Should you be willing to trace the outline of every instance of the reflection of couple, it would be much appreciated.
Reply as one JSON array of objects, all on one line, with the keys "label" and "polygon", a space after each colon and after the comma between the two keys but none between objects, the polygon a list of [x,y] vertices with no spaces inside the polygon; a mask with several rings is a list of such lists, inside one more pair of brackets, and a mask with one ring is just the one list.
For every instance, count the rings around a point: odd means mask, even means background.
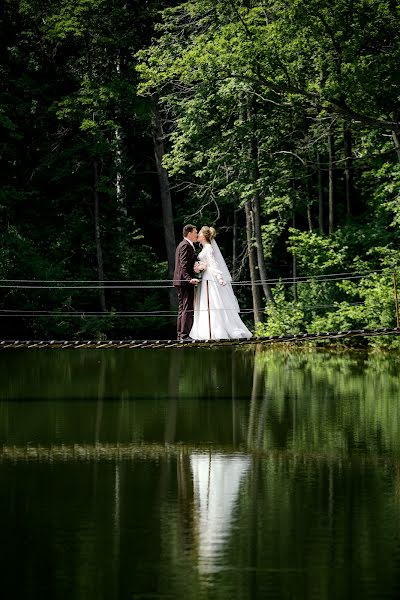
[{"label": "reflection of couple", "polygon": [[[174,277],[174,285],[177,291],[179,304],[177,326],[177,338],[182,341],[196,339],[202,340],[209,339],[228,339],[251,338],[251,333],[243,323],[239,315],[239,306],[231,285],[232,280],[224,259],[214,238],[217,232],[211,227],[203,226],[199,233],[194,225],[185,225],[183,229],[183,239],[177,247]],[[202,245],[202,249],[198,256],[204,268],[201,280],[194,276],[195,266],[197,259],[194,245],[197,241]]]},{"label": "reflection of couple", "polygon": [[235,519],[235,511],[238,503],[241,485],[251,467],[251,458],[245,454],[226,455],[218,453],[212,454],[194,454],[190,456],[193,483],[195,514],[198,527],[197,537],[198,545],[198,567],[201,574],[208,575],[220,571],[226,563],[226,556],[224,556],[224,547],[228,542]]}]

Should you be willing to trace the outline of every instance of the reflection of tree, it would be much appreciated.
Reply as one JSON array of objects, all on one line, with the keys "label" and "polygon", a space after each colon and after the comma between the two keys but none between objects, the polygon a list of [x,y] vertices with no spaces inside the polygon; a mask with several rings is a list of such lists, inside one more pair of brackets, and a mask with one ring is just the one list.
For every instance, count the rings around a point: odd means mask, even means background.
[{"label": "reflection of tree", "polygon": [[177,402],[179,394],[179,385],[181,373],[183,354],[179,353],[175,357],[171,357],[169,369],[168,385],[169,399],[166,421],[165,428],[165,443],[172,443],[175,439],[176,422],[177,412]]},{"label": "reflection of tree", "polygon": [[[275,351],[263,351],[256,354],[255,376],[263,372],[263,384],[268,391],[269,397],[262,438],[262,447],[267,448],[284,448],[291,451],[322,452],[343,455],[356,452],[378,455],[384,452],[399,451],[398,424],[400,420],[400,406],[398,402],[400,383],[398,376],[400,357],[348,354],[344,355],[312,352],[308,353]],[[250,413],[250,432],[252,426],[252,406]]]},{"label": "reflection of tree", "polygon": [[164,495],[162,519],[162,559],[164,567],[163,592],[179,600],[210,598],[217,600],[266,597],[290,597],[307,600],[313,596],[325,600],[338,598],[367,597],[375,590],[380,591],[374,597],[390,596],[396,588],[400,529],[396,496],[396,477],[392,467],[359,460],[342,461],[334,458],[303,455],[300,459],[284,453],[261,455],[256,451],[252,458],[244,455],[194,454],[182,457],[183,464],[178,467],[175,511],[171,499],[172,480]]},{"label": "reflection of tree", "polygon": [[254,360],[253,375],[253,382],[251,394],[248,425],[247,442],[247,448],[258,448],[262,440],[265,424],[265,420],[267,407],[267,387],[264,380],[264,370],[257,359]]},{"label": "reflection of tree", "polygon": [[[39,518],[36,534],[60,523],[59,507],[67,511],[73,544],[62,544],[62,560],[90,580],[86,564],[101,565],[103,598],[145,593],[185,600],[272,597],[331,600],[337,598],[398,597],[400,507],[398,356],[307,354],[270,351],[254,352],[192,353],[179,350],[174,353],[161,353],[158,372],[152,354],[132,368],[133,353],[119,358],[102,352],[101,357],[69,355],[63,368],[54,366],[60,383],[70,384],[81,372],[83,386],[79,393],[94,392],[85,402],[58,400],[0,403],[0,424],[3,440],[56,440],[57,447],[71,450],[51,462],[51,478],[44,460],[3,462],[4,490],[3,510],[14,514],[5,531],[11,540],[18,528],[31,532]],[[74,455],[73,444],[85,427],[88,443],[112,444],[114,453],[80,460]],[[130,397],[138,373],[157,379],[151,397],[146,379],[143,397]],[[5,386],[8,392],[27,394],[31,374],[19,388],[15,373]],[[47,563],[41,544],[30,572]],[[46,356],[39,370],[38,387],[46,381],[44,366],[51,367]],[[17,564],[23,549],[14,552],[12,559]],[[128,452],[131,442],[139,451],[134,455]],[[123,398],[111,395],[117,390],[123,390]],[[21,497],[29,497],[29,503],[21,506]],[[43,501],[48,508],[48,513],[39,509]],[[46,550],[50,556],[57,539]],[[104,543],[96,539],[97,526]],[[75,510],[80,505],[79,527]],[[117,453],[126,444],[123,456]]]},{"label": "reflection of tree", "polygon": [[[200,442],[217,438],[221,443],[234,445],[243,443],[246,404],[251,386],[251,372],[254,353],[224,349],[220,351],[202,349],[154,350],[51,350],[2,353],[0,367],[2,381],[0,400],[13,399],[12,403],[0,403],[0,442],[7,443],[10,431],[14,434],[13,444],[38,443],[49,445],[102,442],[126,444],[130,442],[169,443],[176,441]],[[24,402],[24,419],[19,418],[21,413],[15,401]]]},{"label": "reflection of tree", "polygon": [[[251,476],[242,489],[238,519],[240,526],[232,536],[226,561],[231,566],[228,576],[234,579],[229,584],[233,589],[254,590],[248,597],[256,597],[261,589],[275,590],[271,597],[320,598],[339,598],[366,597],[374,590],[380,590],[376,597],[384,597],[383,589],[390,595],[397,578],[397,560],[393,555],[399,548],[397,536],[400,532],[395,506],[393,502],[394,486],[390,468],[358,462],[344,464],[328,459],[301,458],[280,455],[260,458],[255,457]],[[219,586],[227,585],[227,579],[219,581]],[[253,479],[257,471],[257,486]]]},{"label": "reflection of tree", "polygon": [[[400,406],[397,400],[400,389],[399,371],[400,359],[399,355],[379,355],[290,352],[266,350],[254,354],[254,350],[224,348],[216,350],[195,349],[126,351],[122,350],[58,351],[17,352],[2,355],[2,399],[12,398],[13,402],[0,403],[0,442],[21,445],[28,442],[55,446],[100,441],[105,444],[115,443],[204,444],[214,440],[227,450],[260,449],[279,449],[292,452],[325,453],[342,456],[354,452],[378,455],[399,449]],[[22,420],[20,406],[16,400],[24,401]]]},{"label": "reflection of tree", "polygon": [[105,367],[104,362],[100,362],[100,369],[98,381],[97,399],[96,406],[96,417],[94,437],[95,443],[99,443],[100,439],[100,434],[103,412],[103,408],[105,385]]}]

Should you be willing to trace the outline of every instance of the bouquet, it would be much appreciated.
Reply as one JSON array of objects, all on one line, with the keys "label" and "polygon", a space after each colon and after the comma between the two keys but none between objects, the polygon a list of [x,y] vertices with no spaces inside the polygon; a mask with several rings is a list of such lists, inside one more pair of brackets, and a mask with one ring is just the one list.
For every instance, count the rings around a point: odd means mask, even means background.
[{"label": "bouquet", "polygon": [[201,279],[202,274],[205,269],[206,271],[207,265],[205,262],[201,261],[196,261],[193,268],[195,273],[196,274],[198,279]]}]

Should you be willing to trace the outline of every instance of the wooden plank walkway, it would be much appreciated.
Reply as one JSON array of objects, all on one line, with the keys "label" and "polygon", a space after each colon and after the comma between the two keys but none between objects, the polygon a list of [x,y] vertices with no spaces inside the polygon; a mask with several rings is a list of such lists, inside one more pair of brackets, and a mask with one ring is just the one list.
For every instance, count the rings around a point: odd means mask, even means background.
[{"label": "wooden plank walkway", "polygon": [[197,340],[186,342],[180,342],[176,340],[109,340],[103,341],[87,340],[0,340],[0,349],[14,349],[21,348],[46,349],[50,348],[61,349],[79,349],[83,348],[100,349],[113,348],[111,349],[134,348],[207,348],[223,346],[254,345],[271,345],[285,343],[296,343],[305,341],[334,340],[357,337],[366,337],[388,335],[400,335],[400,328],[376,328],[371,330],[363,329],[334,332],[304,333],[264,337],[255,337],[248,339]]}]

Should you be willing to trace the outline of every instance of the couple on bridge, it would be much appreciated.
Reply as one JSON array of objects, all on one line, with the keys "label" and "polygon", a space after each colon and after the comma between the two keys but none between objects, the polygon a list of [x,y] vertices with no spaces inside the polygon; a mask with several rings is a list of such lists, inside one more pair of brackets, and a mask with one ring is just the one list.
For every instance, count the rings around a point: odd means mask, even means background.
[{"label": "couple on bridge", "polygon": [[[188,224],[183,227],[183,239],[177,247],[176,253],[174,279],[173,283],[177,291],[179,306],[178,310],[177,333],[178,340],[183,341],[217,339],[246,339],[251,338],[251,333],[243,323],[239,315],[240,309],[231,284],[232,279],[223,257],[215,240],[216,232],[214,228],[206,226],[202,227],[199,233],[194,225]],[[197,257],[194,243],[200,242],[202,249]]]}]

